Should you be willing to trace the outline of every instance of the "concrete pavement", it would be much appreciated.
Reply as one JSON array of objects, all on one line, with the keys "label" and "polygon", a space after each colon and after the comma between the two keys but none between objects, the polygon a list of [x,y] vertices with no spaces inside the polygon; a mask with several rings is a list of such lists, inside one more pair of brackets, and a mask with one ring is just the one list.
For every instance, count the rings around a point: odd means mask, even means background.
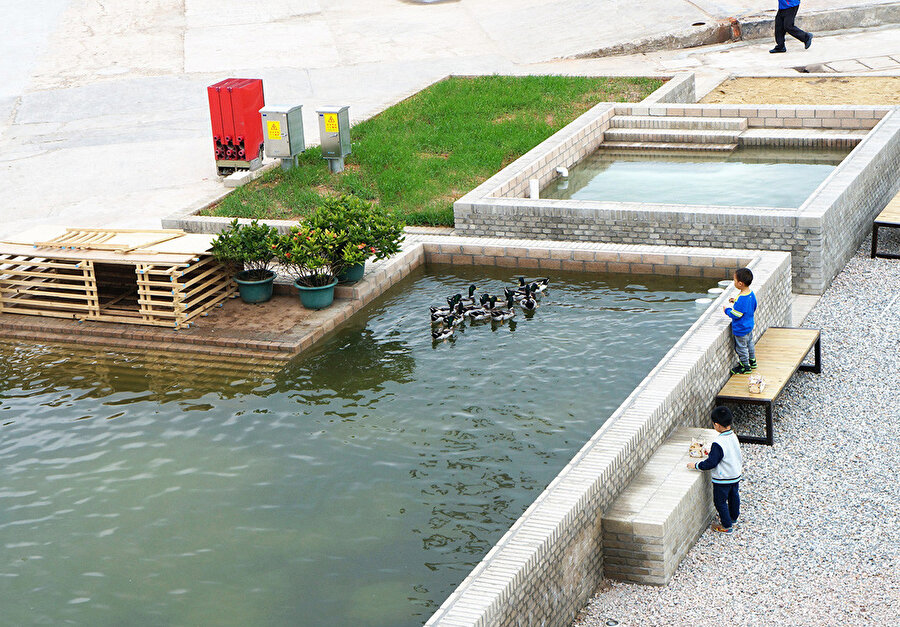
[{"label": "concrete pavement", "polygon": [[[263,0],[243,4],[206,0],[154,0],[150,2],[104,3],[98,0],[55,0],[24,6],[9,0],[0,0],[0,7],[11,25],[0,49],[0,237],[40,224],[157,228],[161,218],[183,208],[208,202],[225,191],[213,164],[205,86],[232,75],[264,78],[267,103],[304,104],[308,144],[318,140],[313,111],[324,104],[350,104],[352,120],[364,119],[446,75],[486,73],[666,74],[685,69],[696,71],[701,94],[730,74],[793,74],[796,65],[900,53],[900,27],[830,34],[819,33],[812,48],[774,57],[766,53],[770,40],[597,59],[562,59],[641,38],[652,37],[733,16],[755,15],[771,8],[759,0],[687,1],[636,0],[624,6],[610,0],[495,0],[426,4],[393,0]],[[852,0],[817,0],[816,10],[852,7]]]}]

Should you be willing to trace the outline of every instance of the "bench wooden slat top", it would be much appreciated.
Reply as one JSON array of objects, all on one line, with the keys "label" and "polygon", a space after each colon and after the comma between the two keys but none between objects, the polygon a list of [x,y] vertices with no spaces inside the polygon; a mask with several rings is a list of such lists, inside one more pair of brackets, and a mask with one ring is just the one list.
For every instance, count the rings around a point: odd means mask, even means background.
[{"label": "bench wooden slat top", "polygon": [[897,193],[884,209],[875,219],[875,223],[889,225],[900,226],[900,193]]},{"label": "bench wooden slat top", "polygon": [[733,375],[719,393],[718,399],[730,400],[774,401],[819,338],[820,332],[815,329],[773,328],[766,330],[755,346],[758,368],[752,372],[760,375],[766,380],[766,386],[762,393],[753,394],[748,391],[749,375]]}]

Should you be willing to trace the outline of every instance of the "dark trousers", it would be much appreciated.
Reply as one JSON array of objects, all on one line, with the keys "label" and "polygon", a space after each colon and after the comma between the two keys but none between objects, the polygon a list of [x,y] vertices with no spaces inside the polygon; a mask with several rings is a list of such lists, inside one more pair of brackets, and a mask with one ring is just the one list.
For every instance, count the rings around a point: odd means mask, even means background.
[{"label": "dark trousers", "polygon": [[783,9],[778,9],[775,19],[775,38],[776,46],[783,49],[785,45],[785,34],[787,33],[791,35],[795,38],[805,43],[810,34],[794,25],[794,20],[799,9],[799,5]]},{"label": "dark trousers", "polygon": [[737,520],[739,516],[740,503],[739,490],[739,482],[724,484],[713,483],[713,499],[715,507],[719,514],[721,525],[726,528],[731,528]]}]

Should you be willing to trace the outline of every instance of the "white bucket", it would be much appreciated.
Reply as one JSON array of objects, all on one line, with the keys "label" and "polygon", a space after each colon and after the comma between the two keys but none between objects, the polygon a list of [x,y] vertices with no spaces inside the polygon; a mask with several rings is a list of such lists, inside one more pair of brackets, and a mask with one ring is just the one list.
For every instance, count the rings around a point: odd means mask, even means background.
[{"label": "white bucket", "polygon": [[731,280],[723,280],[718,282],[718,286],[721,288],[725,289],[733,285],[733,281]]},{"label": "white bucket", "polygon": [[704,297],[695,299],[695,305],[699,307],[704,309],[709,306],[709,304],[713,302],[713,299]]},{"label": "white bucket", "polygon": [[723,293],[724,291],[725,290],[720,287],[714,287],[716,288],[711,288],[707,290],[708,294],[716,296]]}]

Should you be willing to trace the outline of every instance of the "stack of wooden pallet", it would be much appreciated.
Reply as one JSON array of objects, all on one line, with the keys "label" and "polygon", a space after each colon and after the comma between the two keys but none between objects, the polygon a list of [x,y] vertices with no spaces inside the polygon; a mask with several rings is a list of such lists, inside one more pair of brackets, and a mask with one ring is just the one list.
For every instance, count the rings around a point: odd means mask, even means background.
[{"label": "stack of wooden pallet", "polygon": [[27,233],[0,243],[0,314],[21,314],[175,327],[184,326],[232,294],[234,287],[230,276],[209,252],[211,235],[189,235],[179,230],[128,230],[120,229],[56,228]]}]

